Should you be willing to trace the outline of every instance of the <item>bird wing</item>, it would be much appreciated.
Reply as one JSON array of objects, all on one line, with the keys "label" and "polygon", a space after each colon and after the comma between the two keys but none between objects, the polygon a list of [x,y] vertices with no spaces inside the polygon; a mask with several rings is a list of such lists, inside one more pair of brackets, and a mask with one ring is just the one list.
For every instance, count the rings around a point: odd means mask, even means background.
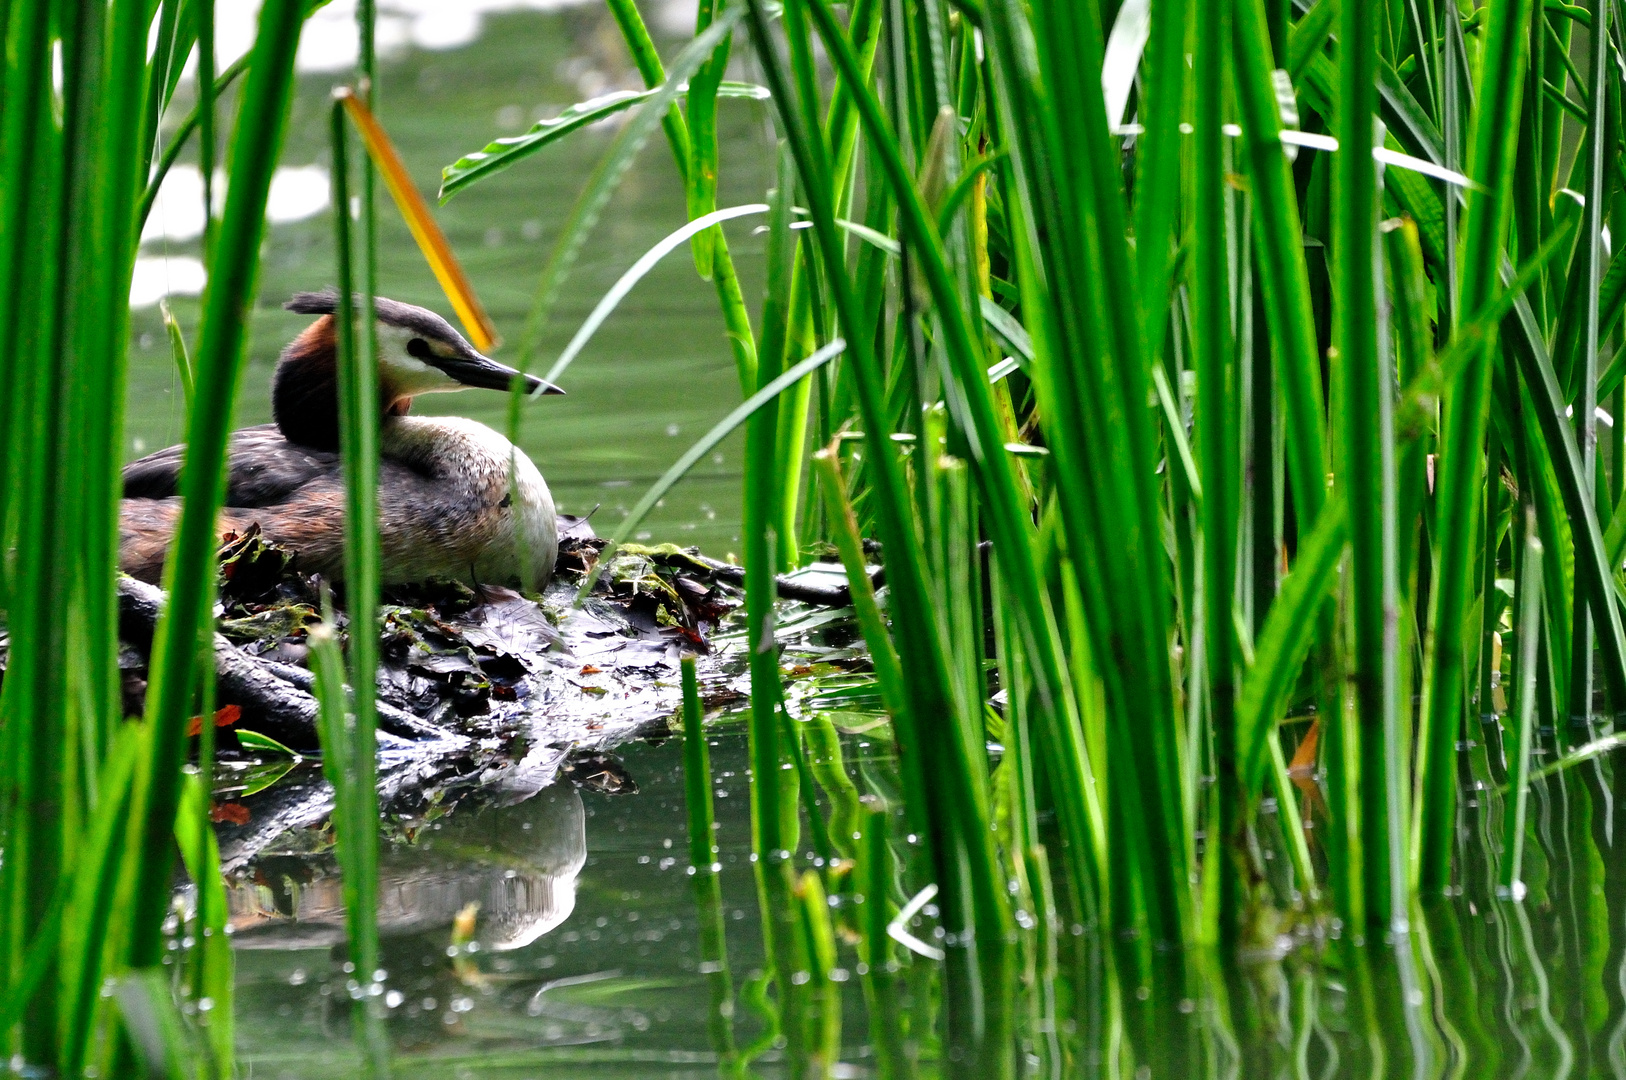
[{"label": "bird wing", "polygon": [[[334,452],[301,447],[289,442],[274,425],[261,425],[234,432],[228,450],[226,507],[254,508],[272,506],[283,503],[314,481],[339,475],[339,458]],[[176,496],[185,452],[184,444],[164,449],[127,465],[123,471],[123,494],[126,499],[162,499]]]}]

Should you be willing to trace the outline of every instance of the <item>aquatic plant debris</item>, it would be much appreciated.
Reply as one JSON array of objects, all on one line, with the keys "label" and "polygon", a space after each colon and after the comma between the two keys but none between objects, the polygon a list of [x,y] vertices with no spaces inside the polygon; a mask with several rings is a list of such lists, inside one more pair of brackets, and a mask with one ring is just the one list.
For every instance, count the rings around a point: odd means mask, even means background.
[{"label": "aquatic plant debris", "polygon": [[[567,528],[554,577],[542,594],[529,596],[501,586],[444,581],[386,588],[379,610],[380,799],[386,813],[412,818],[465,798],[519,801],[560,780],[605,794],[635,793],[639,787],[611,751],[627,739],[665,740],[680,702],[679,663],[684,654],[697,656],[703,699],[710,709],[746,699],[739,568],[674,545],[627,546],[616,552],[583,604],[573,603],[581,580],[597,565],[604,543],[580,521]],[[289,830],[324,827],[334,807],[332,790],[306,755],[316,753],[314,677],[306,667],[311,629],[320,624],[322,580],[299,571],[297,555],[251,530],[226,536],[219,551],[217,767],[214,812],[225,869],[244,865],[269,842],[287,843]],[[782,582],[788,596],[778,626],[786,681],[805,690],[786,694],[792,712],[831,693],[861,695],[869,679],[867,656],[847,608],[827,606],[847,599],[838,567],[816,563]],[[139,713],[145,688],[147,653],[164,594],[138,582],[125,583],[121,661],[127,712]],[[354,630],[341,610],[334,621],[342,644]]]}]

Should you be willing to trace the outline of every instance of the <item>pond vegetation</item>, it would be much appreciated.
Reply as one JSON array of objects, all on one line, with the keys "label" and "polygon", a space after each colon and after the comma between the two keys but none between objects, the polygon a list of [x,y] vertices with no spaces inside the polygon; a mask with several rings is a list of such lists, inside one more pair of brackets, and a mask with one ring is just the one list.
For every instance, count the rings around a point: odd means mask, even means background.
[{"label": "pond vegetation", "polygon": [[[1626,206],[1621,12],[1607,0],[1314,0],[700,0],[691,37],[658,41],[635,0],[610,0],[601,24],[642,85],[592,96],[502,137],[393,106],[372,0],[355,5],[359,58],[331,97],[296,93],[301,29],[322,4],[264,0],[249,53],[217,66],[215,8],[196,0],[0,3],[6,46],[0,109],[0,970],[8,1067],[25,1076],[435,1075],[1128,1076],[1626,1075],[1626,896],[1614,725],[1625,704],[1626,261],[1611,254]],[[549,588],[529,598],[482,582],[380,590],[374,297],[399,275],[431,280],[483,352],[512,326],[511,365],[558,383],[644,277],[716,299],[694,369],[623,363],[644,418],[708,371],[733,408],[702,438],[686,428],[642,501],[567,544]],[[344,588],[309,579],[254,535],[217,536],[225,463],[267,258],[274,183],[291,138],[328,167],[328,220],[303,226],[342,302],[336,344],[347,507]],[[162,431],[124,406],[126,385],[150,378],[145,333],[185,394],[183,503],[159,594],[116,573],[126,430]],[[467,231],[517,228],[458,208],[490,189],[535,199],[553,170],[571,196],[528,236],[529,299],[505,277],[493,321],[458,258]],[[170,168],[195,171],[202,300],[140,316],[142,236]],[[744,463],[730,561],[671,546],[648,517],[723,445]],[[673,206],[665,240],[581,286],[631,189]],[[432,211],[391,138],[435,122],[460,134]],[[532,452],[550,442],[517,392],[490,418]],[[692,320],[620,347],[647,355]]]}]

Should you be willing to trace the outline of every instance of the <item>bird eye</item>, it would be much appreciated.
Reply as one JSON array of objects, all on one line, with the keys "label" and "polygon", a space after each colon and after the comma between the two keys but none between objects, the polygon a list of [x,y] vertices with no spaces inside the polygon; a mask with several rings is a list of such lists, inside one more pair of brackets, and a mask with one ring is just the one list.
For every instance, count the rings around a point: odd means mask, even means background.
[{"label": "bird eye", "polygon": [[429,344],[422,338],[414,337],[408,341],[406,348],[410,356],[426,361],[432,356]]}]

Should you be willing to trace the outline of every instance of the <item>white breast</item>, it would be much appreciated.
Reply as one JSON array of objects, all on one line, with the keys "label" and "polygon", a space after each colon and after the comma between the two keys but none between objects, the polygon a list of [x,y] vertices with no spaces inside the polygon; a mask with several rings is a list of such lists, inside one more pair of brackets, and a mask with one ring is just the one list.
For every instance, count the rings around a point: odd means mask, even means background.
[{"label": "white breast", "polygon": [[[381,432],[381,453],[434,475],[436,489],[444,488],[447,501],[468,501],[467,527],[472,533],[442,544],[448,551],[447,568],[433,570],[433,576],[466,577],[470,564],[466,556],[471,542],[475,548],[472,570],[482,582],[501,583],[516,580],[528,589],[540,589],[553,570],[558,548],[556,513],[550,490],[530,458],[492,428],[463,417],[404,417],[388,418]],[[434,552],[413,551],[412,564],[434,562]]]}]

